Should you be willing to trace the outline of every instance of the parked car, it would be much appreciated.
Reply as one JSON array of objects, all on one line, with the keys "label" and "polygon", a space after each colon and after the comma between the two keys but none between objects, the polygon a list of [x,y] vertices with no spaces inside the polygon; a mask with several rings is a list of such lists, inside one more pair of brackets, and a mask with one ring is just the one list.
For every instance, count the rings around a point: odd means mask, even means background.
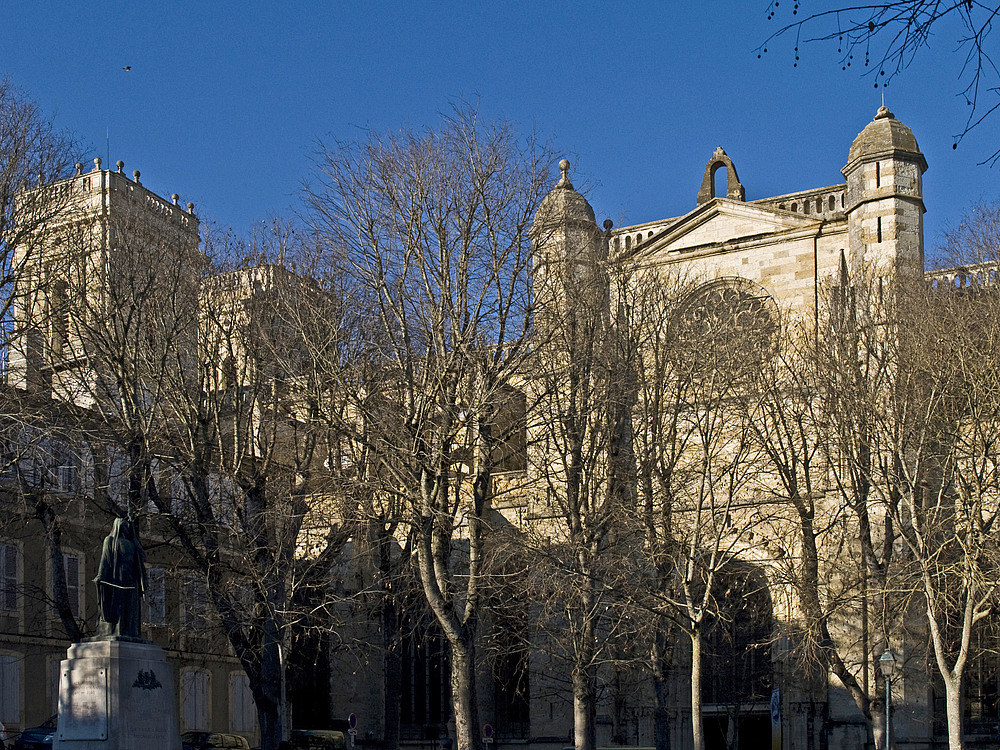
[{"label": "parked car", "polygon": [[245,737],[235,734],[207,732],[186,732],[181,736],[183,750],[205,750],[211,748],[227,748],[231,750],[249,750],[249,743]]},{"label": "parked car", "polygon": [[0,721],[0,750],[6,749],[7,741],[7,733],[4,724]]},{"label": "parked car", "polygon": [[57,725],[57,716],[53,716],[38,726],[25,729],[19,734],[13,745],[14,750],[51,750]]},{"label": "parked car", "polygon": [[293,730],[290,734],[289,742],[291,746],[297,750],[346,750],[346,740],[344,732],[336,730]]}]

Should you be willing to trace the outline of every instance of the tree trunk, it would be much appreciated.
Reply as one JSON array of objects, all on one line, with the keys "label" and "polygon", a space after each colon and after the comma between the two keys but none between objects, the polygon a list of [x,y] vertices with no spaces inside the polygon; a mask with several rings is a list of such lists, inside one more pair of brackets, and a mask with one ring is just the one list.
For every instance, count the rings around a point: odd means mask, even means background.
[{"label": "tree trunk", "polygon": [[654,744],[655,750],[670,750],[670,730],[668,704],[669,698],[669,681],[672,656],[667,636],[662,630],[658,630],[654,638],[652,650],[652,672],[654,692]]},{"label": "tree trunk", "polygon": [[882,690],[876,689],[875,692],[876,697],[881,696],[881,701],[877,706],[873,704],[871,714],[870,729],[874,747],[878,750],[885,750],[886,722],[885,710],[884,679],[880,673],[876,678],[882,687]]},{"label": "tree trunk", "polygon": [[58,515],[41,494],[34,494],[32,498],[35,516],[42,524],[45,531],[52,588],[53,604],[68,638],[72,642],[80,642],[84,636],[78,621],[74,616],[68,594],[61,539],[62,531]]},{"label": "tree trunk", "polygon": [[704,741],[702,717],[702,706],[701,693],[702,675],[701,671],[702,661],[702,635],[700,627],[696,627],[691,634],[692,649],[691,658],[691,715],[693,739],[692,744],[693,750],[704,750]]},{"label": "tree trunk", "polygon": [[266,637],[262,647],[259,668],[259,679],[256,685],[251,680],[260,730],[261,750],[275,750],[284,737],[284,727],[282,719],[283,697],[282,683],[284,664],[277,639]]},{"label": "tree trunk", "polygon": [[385,703],[384,726],[384,750],[398,750],[400,738],[400,710],[402,702],[401,694],[402,676],[402,660],[398,642],[388,646],[385,655],[385,692],[384,699]]},{"label": "tree trunk", "polygon": [[596,715],[594,678],[591,669],[577,666],[573,669],[572,680],[574,720],[575,750],[596,750]]},{"label": "tree trunk", "polygon": [[962,679],[951,679],[945,678],[945,695],[948,744],[949,750],[964,750],[962,718]]},{"label": "tree trunk", "polygon": [[478,711],[475,674],[476,664],[474,643],[451,642],[452,660],[451,671],[452,705],[455,721],[456,739],[456,750],[476,750],[479,744],[478,729]]}]

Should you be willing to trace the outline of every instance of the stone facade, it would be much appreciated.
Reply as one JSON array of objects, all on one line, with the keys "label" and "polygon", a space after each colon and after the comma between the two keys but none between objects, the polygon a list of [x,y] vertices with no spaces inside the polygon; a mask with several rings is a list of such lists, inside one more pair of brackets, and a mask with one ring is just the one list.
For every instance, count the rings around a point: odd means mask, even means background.
[{"label": "stone facade", "polygon": [[[924,256],[921,179],[927,165],[910,130],[882,106],[850,146],[842,172],[845,182],[748,201],[732,160],[720,147],[711,155],[691,211],[679,216],[626,227],[599,226],[592,207],[571,185],[568,162],[561,162],[562,176],[536,214],[536,293],[559,306],[598,306],[614,299],[615,269],[630,265],[639,275],[657,274],[710,294],[714,288],[732,288],[758,301],[761,308],[773,309],[783,335],[812,330],[831,286],[845,277],[923,275]],[[851,698],[833,676],[809,672],[782,656],[789,644],[778,641],[769,650],[771,685],[777,688],[784,748],[864,748],[866,726]],[[498,742],[506,747],[559,748],[572,743],[574,722],[565,666],[540,653],[530,655],[528,704],[519,726],[501,716],[504,686],[495,672],[484,671],[479,695],[482,720],[494,725]],[[602,675],[606,690],[597,709],[597,745],[653,746],[653,698],[648,676],[640,668]],[[363,714],[369,738],[379,738],[385,709],[379,687],[381,664],[376,648],[360,660],[355,655],[333,656],[333,675],[332,714]],[[404,707],[405,739],[431,749],[448,731],[445,706],[431,713],[427,696],[433,692],[439,702],[446,699],[445,661],[413,656],[403,677],[413,683],[409,696],[425,713]],[[932,747],[930,679],[913,666],[897,687],[896,739],[914,749]],[[497,509],[511,526],[522,529],[547,524],[552,512],[536,503],[530,476],[505,479],[514,489]],[[679,673],[670,689],[670,747],[690,746],[690,686]],[[766,700],[742,707],[745,728],[740,747],[771,747],[770,707]],[[773,618],[795,617],[795,596],[770,581],[768,602]],[[707,746],[718,749],[727,707],[708,701],[704,707],[705,723],[716,729]],[[747,544],[739,556],[767,575],[768,561],[784,551]],[[369,626],[354,622],[345,631],[361,640],[374,635]],[[543,333],[560,321],[543,310],[536,326]],[[846,620],[837,625],[845,639],[852,638],[856,623]],[[725,186],[716,193],[717,172],[726,169]],[[759,538],[781,539],[780,530]],[[416,655],[420,640],[409,642]],[[359,569],[348,578],[365,578]]]}]

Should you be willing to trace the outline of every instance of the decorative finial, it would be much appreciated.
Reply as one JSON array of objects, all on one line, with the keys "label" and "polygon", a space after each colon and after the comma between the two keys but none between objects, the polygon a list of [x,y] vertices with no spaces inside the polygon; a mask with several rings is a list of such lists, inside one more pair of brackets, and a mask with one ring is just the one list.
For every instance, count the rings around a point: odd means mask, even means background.
[{"label": "decorative finial", "polygon": [[134,180],[137,184],[141,181],[139,179],[141,174],[139,170],[134,170],[132,174]]},{"label": "decorative finial", "polygon": [[123,173],[124,162],[121,160],[117,160],[116,163],[118,173]]},{"label": "decorative finial", "polygon": [[194,203],[192,202],[188,202],[187,204],[187,208],[189,213],[193,214],[194,208]]},{"label": "decorative finial", "polygon": [[177,193],[173,193],[171,196],[172,201],[173,205],[178,205],[179,196]]},{"label": "decorative finial", "polygon": [[82,170],[83,166],[81,162],[76,162],[74,166],[75,170],[75,176],[79,176],[82,175]]},{"label": "decorative finial", "polygon": [[610,218],[604,219],[603,226],[606,231],[610,231],[614,226],[613,222]]},{"label": "decorative finial", "polygon": [[101,167],[102,161],[100,157],[95,157],[93,161],[95,166],[94,167],[94,171],[99,171]]},{"label": "decorative finial", "polygon": [[874,120],[885,119],[894,119],[893,113],[883,104],[877,111]]},{"label": "decorative finial", "polygon": [[562,174],[560,179],[556,186],[557,187],[572,189],[573,187],[568,177],[568,172],[570,168],[570,162],[564,158],[559,161],[558,165]]}]

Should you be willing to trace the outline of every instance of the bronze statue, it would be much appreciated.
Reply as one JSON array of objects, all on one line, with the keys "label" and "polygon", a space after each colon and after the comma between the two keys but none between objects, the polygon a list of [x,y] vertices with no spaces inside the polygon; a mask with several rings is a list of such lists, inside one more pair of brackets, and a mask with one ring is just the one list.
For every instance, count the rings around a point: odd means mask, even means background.
[{"label": "bronze statue", "polygon": [[133,523],[130,518],[116,518],[110,534],[104,540],[98,575],[94,580],[97,585],[97,594],[100,613],[100,635],[141,638],[141,601],[147,586],[145,556]]}]

